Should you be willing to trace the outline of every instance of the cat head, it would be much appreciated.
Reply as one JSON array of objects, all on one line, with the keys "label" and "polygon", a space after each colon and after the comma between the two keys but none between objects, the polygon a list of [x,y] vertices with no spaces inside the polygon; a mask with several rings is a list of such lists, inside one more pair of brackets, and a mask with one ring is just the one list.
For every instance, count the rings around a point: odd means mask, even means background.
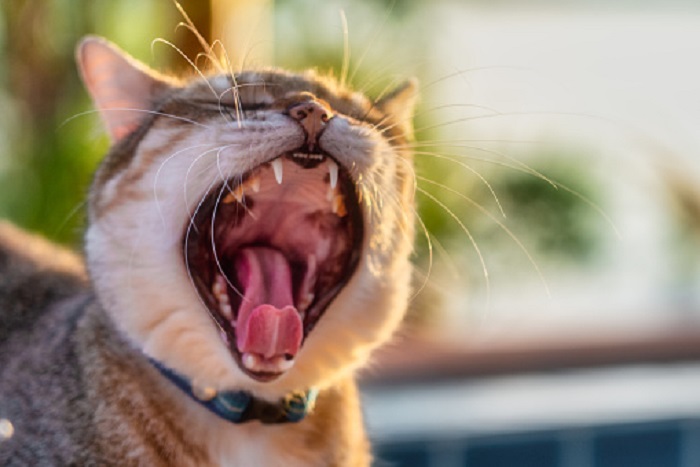
[{"label": "cat head", "polygon": [[95,176],[89,199],[89,219],[85,248],[90,274],[102,305],[123,333],[143,352],[200,384],[221,389],[243,389],[274,397],[287,391],[326,386],[364,363],[370,350],[386,340],[402,319],[408,297],[413,229],[413,175],[410,155],[403,148],[410,136],[416,85],[412,80],[375,102],[311,71],[297,74],[275,69],[213,74],[182,81],[156,73],[101,38],[88,37],[78,46],[77,55],[81,75],[110,136],[111,147]]}]

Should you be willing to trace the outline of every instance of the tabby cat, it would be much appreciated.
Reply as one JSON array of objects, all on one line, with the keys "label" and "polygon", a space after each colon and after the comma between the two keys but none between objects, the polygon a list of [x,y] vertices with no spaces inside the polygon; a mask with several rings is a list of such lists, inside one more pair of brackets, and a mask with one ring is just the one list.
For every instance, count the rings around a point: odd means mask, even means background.
[{"label": "tabby cat", "polygon": [[8,225],[0,226],[0,432],[0,465],[191,465],[292,466],[369,465],[371,456],[362,421],[354,375],[373,349],[387,340],[400,322],[408,299],[413,231],[413,175],[410,154],[404,149],[412,136],[410,123],[417,87],[413,80],[375,101],[311,70],[298,74],[275,69],[214,73],[183,81],[154,72],[102,38],[88,37],[76,49],[80,73],[111,139],[111,147],[94,178],[89,195],[84,260]]}]

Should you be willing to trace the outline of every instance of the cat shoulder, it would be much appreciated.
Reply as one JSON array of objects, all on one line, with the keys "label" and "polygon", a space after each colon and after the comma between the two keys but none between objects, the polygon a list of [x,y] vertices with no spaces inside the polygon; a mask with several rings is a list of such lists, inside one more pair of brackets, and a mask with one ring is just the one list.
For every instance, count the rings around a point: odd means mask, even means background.
[{"label": "cat shoulder", "polygon": [[3,324],[0,328],[0,342],[4,341],[13,330],[21,326],[31,324],[35,318],[44,313],[53,303],[86,290],[87,285],[85,268],[82,260],[79,256],[65,248],[57,246],[37,235],[28,233],[4,221],[0,221],[0,320]]}]

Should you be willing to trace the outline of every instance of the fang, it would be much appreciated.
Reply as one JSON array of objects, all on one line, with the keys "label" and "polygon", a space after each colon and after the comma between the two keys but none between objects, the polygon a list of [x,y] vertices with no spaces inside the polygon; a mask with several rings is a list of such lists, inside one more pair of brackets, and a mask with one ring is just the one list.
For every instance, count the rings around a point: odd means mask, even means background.
[{"label": "fang", "polygon": [[327,163],[329,172],[330,185],[331,189],[335,189],[337,185],[338,177],[338,171],[339,169],[337,163],[334,161],[329,159]]},{"label": "fang", "polygon": [[271,163],[277,183],[281,185],[283,180],[283,164],[281,158],[276,158],[278,159],[274,159]]},{"label": "fang", "polygon": [[255,371],[260,364],[260,359],[256,355],[249,353],[243,353],[241,360],[243,364],[247,369]]}]

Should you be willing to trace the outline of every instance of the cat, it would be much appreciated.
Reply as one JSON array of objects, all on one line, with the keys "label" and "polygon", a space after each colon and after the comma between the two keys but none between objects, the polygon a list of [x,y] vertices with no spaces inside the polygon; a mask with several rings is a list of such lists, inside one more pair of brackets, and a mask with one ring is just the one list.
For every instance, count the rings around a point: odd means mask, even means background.
[{"label": "cat", "polygon": [[84,259],[5,223],[0,226],[0,409],[6,439],[0,438],[0,465],[196,465],[287,466],[370,465],[372,453],[364,430],[354,372],[367,362],[371,351],[388,340],[401,322],[409,298],[414,227],[414,177],[408,144],[413,136],[411,122],[418,86],[412,79],[374,101],[315,71],[295,73],[274,68],[229,73],[226,69],[184,80],[153,71],[104,39],[88,36],[76,47],[79,72],[110,137],[111,147],[95,174],[88,198],[88,220],[84,240]]}]

